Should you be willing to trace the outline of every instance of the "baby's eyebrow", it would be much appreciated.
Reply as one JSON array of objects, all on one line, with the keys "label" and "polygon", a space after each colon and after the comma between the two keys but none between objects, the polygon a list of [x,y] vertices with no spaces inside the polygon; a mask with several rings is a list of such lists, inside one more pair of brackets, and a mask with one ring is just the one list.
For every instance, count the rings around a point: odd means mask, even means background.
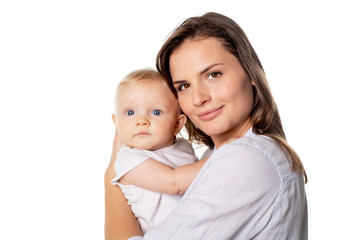
[{"label": "baby's eyebrow", "polygon": [[132,104],[125,102],[127,103],[119,103],[117,106],[118,109],[125,110],[125,109],[128,110],[133,110],[135,108]]},{"label": "baby's eyebrow", "polygon": [[118,104],[120,105],[118,106],[125,107],[131,107],[132,105],[126,102],[122,102]]},{"label": "baby's eyebrow", "polygon": [[155,109],[160,109],[158,110],[165,109],[168,107],[168,104],[159,103],[161,104],[157,104],[152,107]]}]

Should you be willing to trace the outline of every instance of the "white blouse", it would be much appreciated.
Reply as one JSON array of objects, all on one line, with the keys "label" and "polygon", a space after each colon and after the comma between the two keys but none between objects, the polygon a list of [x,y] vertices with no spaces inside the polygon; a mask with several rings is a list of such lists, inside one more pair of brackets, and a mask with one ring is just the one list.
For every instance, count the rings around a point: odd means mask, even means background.
[{"label": "white blouse", "polygon": [[222,240],[229,239],[307,239],[307,204],[303,176],[292,172],[287,157],[278,145],[272,139],[265,136],[254,134],[251,128],[244,136],[215,150],[189,188],[176,208],[163,223],[147,232],[144,237],[133,237],[129,239],[161,240],[206,239]]}]

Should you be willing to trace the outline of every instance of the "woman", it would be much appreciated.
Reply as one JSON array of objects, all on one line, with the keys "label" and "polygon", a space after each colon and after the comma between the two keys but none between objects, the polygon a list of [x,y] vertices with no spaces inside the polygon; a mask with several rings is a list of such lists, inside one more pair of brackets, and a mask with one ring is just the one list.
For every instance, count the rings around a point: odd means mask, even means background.
[{"label": "woman", "polygon": [[[260,61],[243,31],[233,20],[216,13],[208,13],[202,16],[187,19],[172,33],[159,52],[157,58],[157,68],[165,76],[177,97],[181,108],[189,120],[186,126],[191,140],[201,142],[215,150],[184,196],[181,202],[167,220],[146,234],[143,239],[307,239],[307,208],[304,187],[305,171],[299,158],[292,148],[287,143],[277,108],[273,99]],[[140,236],[141,233],[121,194],[110,187],[108,181],[113,170],[111,162],[105,178],[106,192],[106,215],[105,232],[109,238],[119,236],[126,238],[132,236]]]}]

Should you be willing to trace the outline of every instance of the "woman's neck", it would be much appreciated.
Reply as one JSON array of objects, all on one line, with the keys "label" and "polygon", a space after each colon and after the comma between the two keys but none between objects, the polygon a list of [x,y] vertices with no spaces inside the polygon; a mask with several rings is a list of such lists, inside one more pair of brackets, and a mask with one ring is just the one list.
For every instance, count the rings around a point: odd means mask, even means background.
[{"label": "woman's neck", "polygon": [[250,116],[241,124],[239,124],[226,132],[219,135],[213,136],[211,136],[216,148],[222,147],[221,146],[233,141],[244,136],[246,133],[252,126],[253,125],[251,120]]}]

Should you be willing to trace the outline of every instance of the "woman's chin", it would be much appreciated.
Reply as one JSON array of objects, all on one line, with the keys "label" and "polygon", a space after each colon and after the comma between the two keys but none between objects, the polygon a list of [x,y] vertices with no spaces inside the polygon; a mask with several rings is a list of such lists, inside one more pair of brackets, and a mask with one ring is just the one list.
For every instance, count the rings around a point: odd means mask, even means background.
[{"label": "woman's chin", "polygon": [[212,126],[208,126],[202,130],[205,134],[211,137],[215,137],[224,133],[224,129],[221,127],[216,126],[210,127]]}]

